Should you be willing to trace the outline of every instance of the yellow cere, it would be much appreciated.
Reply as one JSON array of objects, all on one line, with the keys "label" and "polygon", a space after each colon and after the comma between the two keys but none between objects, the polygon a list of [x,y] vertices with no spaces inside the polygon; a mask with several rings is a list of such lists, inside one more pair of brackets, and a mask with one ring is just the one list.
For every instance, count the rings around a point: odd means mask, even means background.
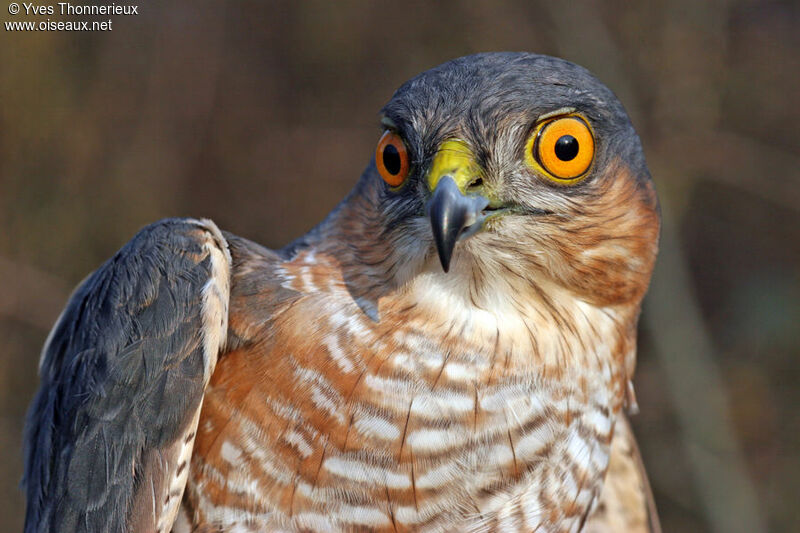
[{"label": "yellow cere", "polygon": [[453,178],[462,193],[466,193],[467,187],[481,174],[481,170],[475,159],[473,152],[465,142],[457,139],[451,139],[442,143],[435,157],[427,178],[428,187],[431,192],[435,189],[442,176],[449,175]]}]

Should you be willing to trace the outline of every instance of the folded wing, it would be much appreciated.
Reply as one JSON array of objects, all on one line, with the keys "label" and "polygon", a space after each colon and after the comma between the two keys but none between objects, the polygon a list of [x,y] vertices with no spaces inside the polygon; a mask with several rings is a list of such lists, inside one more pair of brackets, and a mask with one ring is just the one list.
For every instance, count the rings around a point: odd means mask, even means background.
[{"label": "folded wing", "polygon": [[40,365],[41,384],[29,412],[25,432],[25,473],[23,484],[27,497],[25,533],[52,531],[88,532],[169,531],[180,503],[189,468],[189,460],[204,390],[226,338],[231,260],[225,238],[210,220],[168,219],[146,227],[76,289],[45,344]]}]

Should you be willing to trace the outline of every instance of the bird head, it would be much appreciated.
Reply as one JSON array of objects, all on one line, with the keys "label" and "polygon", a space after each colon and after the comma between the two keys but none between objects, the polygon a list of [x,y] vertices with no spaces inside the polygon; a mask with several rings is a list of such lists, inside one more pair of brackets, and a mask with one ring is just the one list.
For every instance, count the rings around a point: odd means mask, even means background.
[{"label": "bird head", "polygon": [[639,139],[615,94],[583,68],[561,59],[526,53],[488,53],[458,58],[421,74],[401,86],[382,110],[381,135],[374,158],[360,184],[370,190],[382,240],[396,251],[392,264],[398,276],[435,275],[457,280],[468,275],[474,287],[497,290],[484,280],[503,279],[509,285],[504,291],[528,290],[530,283],[560,286],[595,304],[638,303],[647,287],[655,258],[659,227],[658,205]]}]

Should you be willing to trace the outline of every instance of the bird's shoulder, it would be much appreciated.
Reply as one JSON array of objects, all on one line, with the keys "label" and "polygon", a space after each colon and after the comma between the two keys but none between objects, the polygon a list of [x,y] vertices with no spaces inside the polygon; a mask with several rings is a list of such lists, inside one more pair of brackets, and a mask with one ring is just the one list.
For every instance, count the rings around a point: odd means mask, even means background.
[{"label": "bird's shoulder", "polygon": [[173,519],[186,479],[185,461],[191,446],[203,391],[212,373],[227,330],[227,313],[230,261],[224,237],[212,221],[192,219],[167,219],[147,226],[77,287],[45,343],[40,369],[41,385],[26,419],[24,485],[28,495],[26,531],[61,530],[125,531],[139,527],[160,531]]},{"label": "bird's shoulder", "polygon": [[227,351],[232,351],[255,344],[263,345],[266,338],[274,338],[278,331],[283,335],[287,334],[287,327],[294,325],[298,336],[305,336],[304,327],[338,312],[365,314],[365,309],[344,278],[342,266],[336,258],[311,246],[302,245],[273,250],[242,237],[223,232],[228,243],[232,259],[230,312]]}]

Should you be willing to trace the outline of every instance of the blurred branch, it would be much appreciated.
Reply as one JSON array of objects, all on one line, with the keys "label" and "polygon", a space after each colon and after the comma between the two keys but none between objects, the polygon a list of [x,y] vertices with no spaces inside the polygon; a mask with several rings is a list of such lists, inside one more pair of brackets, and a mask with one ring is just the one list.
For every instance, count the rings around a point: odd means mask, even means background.
[{"label": "blurred branch", "polygon": [[662,207],[664,223],[659,258],[653,283],[646,303],[645,324],[654,341],[682,430],[682,439],[692,466],[692,471],[712,529],[721,532],[753,532],[766,531],[758,510],[752,482],[747,474],[738,440],[728,421],[728,404],[724,385],[721,379],[710,337],[703,324],[703,318],[693,295],[686,259],[683,255],[677,239],[674,217],[667,199],[662,194]]},{"label": "blurred branch", "polygon": [[62,280],[41,271],[28,265],[17,263],[0,256],[0,279],[9,281],[0,293],[0,316],[20,321],[36,328],[47,331],[52,327],[70,292],[69,288]]}]

